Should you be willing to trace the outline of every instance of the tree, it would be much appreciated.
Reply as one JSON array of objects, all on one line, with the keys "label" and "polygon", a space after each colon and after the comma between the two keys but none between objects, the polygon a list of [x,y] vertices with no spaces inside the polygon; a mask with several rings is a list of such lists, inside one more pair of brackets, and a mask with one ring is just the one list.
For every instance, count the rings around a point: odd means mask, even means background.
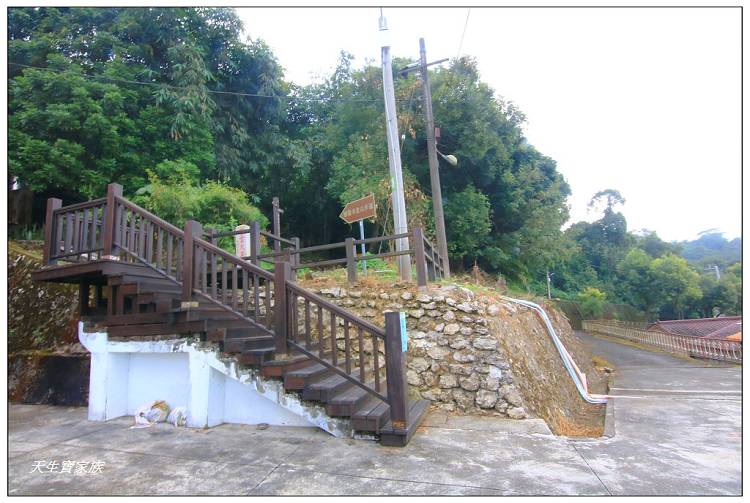
[{"label": "tree", "polygon": [[578,296],[579,307],[584,318],[589,319],[593,319],[601,317],[606,297],[605,293],[593,287],[586,287]]},{"label": "tree", "polygon": [[730,315],[740,315],[742,311],[742,298],[741,263],[737,262],[726,269],[719,280],[712,272],[705,272],[701,275],[700,286],[703,295],[693,306],[694,310],[699,317],[712,317],[719,314]]},{"label": "tree", "polygon": [[601,218],[593,222],[577,222],[567,229],[566,234],[577,243],[585,260],[594,270],[602,288],[613,298],[619,297],[615,283],[615,277],[617,265],[623,258],[632,245],[633,237],[628,233],[626,220],[622,213],[613,211],[614,205],[624,202],[616,190],[609,189],[598,193],[591,200],[592,206],[604,198],[608,201]]},{"label": "tree", "polygon": [[646,252],[651,257],[656,258],[668,253],[680,255],[681,247],[678,243],[669,243],[664,241],[658,236],[656,232],[645,229],[640,229],[642,230],[632,233],[634,240],[634,245]]},{"label": "tree", "polygon": [[700,280],[698,273],[691,269],[686,260],[673,254],[668,254],[653,261],[649,269],[656,304],[659,308],[660,317],[683,319],[687,307],[701,298],[702,294],[699,284]]},{"label": "tree", "polygon": [[594,194],[588,204],[588,208],[594,208],[604,203],[605,206],[604,211],[613,212],[616,205],[625,205],[625,200],[617,189],[605,189]]},{"label": "tree", "polygon": [[651,277],[651,268],[653,260],[646,252],[639,248],[632,248],[617,266],[618,282],[620,293],[620,297],[626,302],[640,310],[655,313],[655,308],[654,303],[658,300],[654,298],[653,285],[653,281]]},{"label": "tree", "polygon": [[9,174],[36,191],[54,193],[75,200],[100,196],[110,181],[123,183],[126,193],[132,193],[148,182],[146,171],[163,161],[186,161],[198,166],[202,179],[223,179],[256,193],[266,168],[272,169],[285,160],[290,149],[277,148],[284,107],[280,99],[244,96],[238,94],[286,95],[286,88],[281,78],[281,69],[263,42],[241,42],[242,24],[233,9],[171,8],[14,8],[9,9],[8,51],[9,55]]},{"label": "tree", "polygon": [[477,257],[482,256],[482,245],[486,244],[491,230],[491,208],[487,197],[470,185],[462,191],[451,195],[445,207],[445,211],[454,217],[447,221],[446,233],[454,237],[449,243],[449,253],[454,259],[462,260],[468,257]]},{"label": "tree", "polygon": [[[231,187],[221,182],[209,181],[202,183],[196,182],[197,167],[188,163],[167,162],[159,165],[156,170],[149,173],[149,184],[138,190],[133,200],[161,218],[179,227],[183,226],[186,221],[191,219],[200,222],[204,228],[213,228],[219,231],[233,230],[238,224],[248,224],[253,221],[259,221],[262,229],[267,226],[268,221],[258,208],[252,205],[247,194],[240,189]],[[233,250],[233,239],[227,238],[220,245]]]}]

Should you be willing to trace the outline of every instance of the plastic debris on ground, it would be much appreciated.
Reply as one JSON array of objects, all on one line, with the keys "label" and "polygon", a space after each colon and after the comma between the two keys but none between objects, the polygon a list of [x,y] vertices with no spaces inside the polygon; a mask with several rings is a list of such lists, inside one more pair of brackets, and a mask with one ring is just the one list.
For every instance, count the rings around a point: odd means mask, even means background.
[{"label": "plastic debris on ground", "polygon": [[173,409],[169,414],[167,418],[167,422],[174,425],[176,427],[185,426],[187,419],[187,412],[185,406],[180,406]]},{"label": "plastic debris on ground", "polygon": [[165,401],[161,400],[157,400],[143,406],[137,410],[134,417],[136,425],[130,428],[141,428],[150,427],[157,423],[166,421],[169,414],[169,407]]}]

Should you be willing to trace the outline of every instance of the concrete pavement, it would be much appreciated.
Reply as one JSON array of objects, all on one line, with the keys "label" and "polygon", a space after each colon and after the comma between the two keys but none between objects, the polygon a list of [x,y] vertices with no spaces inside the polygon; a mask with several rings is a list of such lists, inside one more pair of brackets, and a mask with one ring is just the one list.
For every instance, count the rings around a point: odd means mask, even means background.
[{"label": "concrete pavement", "polygon": [[575,447],[611,493],[621,495],[711,495],[715,494],[738,495],[742,493],[741,460],[742,425],[741,420],[741,367],[700,360],[676,357],[662,352],[654,352],[619,343],[609,338],[595,337],[579,332],[578,337],[594,352],[616,365],[611,392],[619,397],[613,399],[615,436],[609,439],[575,441]]},{"label": "concrete pavement", "polygon": [[[177,428],[164,424],[144,429],[130,429],[132,418],[122,418],[104,423],[86,421],[86,409],[12,404],[9,410],[9,493],[42,495],[141,494],[325,495],[329,494],[442,495],[516,495],[699,494],[740,494],[740,404],[738,395],[718,398],[709,394],[698,398],[677,396],[615,399],[615,438],[577,441],[552,435],[541,420],[515,420],[446,415],[434,412],[406,448],[385,448],[372,441],[336,439],[317,429],[226,425],[206,430]],[[738,368],[710,367],[581,335],[594,350],[618,366],[615,385],[632,389],[658,386],[678,390],[698,384],[730,391],[739,389]],[[65,461],[88,463],[81,471],[98,461],[102,473],[80,473],[60,471]]]}]

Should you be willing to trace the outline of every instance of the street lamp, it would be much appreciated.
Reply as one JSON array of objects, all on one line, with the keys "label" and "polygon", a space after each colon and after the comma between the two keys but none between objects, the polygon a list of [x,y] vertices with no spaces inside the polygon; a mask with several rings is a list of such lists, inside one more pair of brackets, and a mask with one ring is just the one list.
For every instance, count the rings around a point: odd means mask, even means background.
[{"label": "street lamp", "polygon": [[439,155],[447,162],[453,167],[457,166],[458,162],[457,158],[453,155],[450,154],[446,155],[436,149],[437,154]]}]

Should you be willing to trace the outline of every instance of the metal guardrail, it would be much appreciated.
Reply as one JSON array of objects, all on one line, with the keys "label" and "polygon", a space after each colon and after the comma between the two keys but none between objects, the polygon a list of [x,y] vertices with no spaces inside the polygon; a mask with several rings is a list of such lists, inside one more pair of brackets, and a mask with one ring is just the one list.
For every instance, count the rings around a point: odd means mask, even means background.
[{"label": "metal guardrail", "polygon": [[625,322],[613,320],[583,320],[582,325],[583,330],[624,339],[660,349],[669,352],[699,358],[731,362],[742,364],[742,342],[722,339],[715,339],[669,334],[658,331],[647,330],[644,323]]}]

